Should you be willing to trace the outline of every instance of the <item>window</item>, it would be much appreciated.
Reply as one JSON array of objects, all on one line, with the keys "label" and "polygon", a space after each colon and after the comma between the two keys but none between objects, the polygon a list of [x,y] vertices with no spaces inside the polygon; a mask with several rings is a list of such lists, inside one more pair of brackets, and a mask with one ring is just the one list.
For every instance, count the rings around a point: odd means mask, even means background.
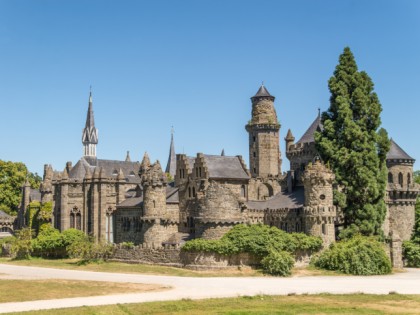
[{"label": "window", "polygon": [[189,187],[188,190],[188,195],[191,199],[191,187]]},{"label": "window", "polygon": [[202,169],[203,168],[199,167],[199,177],[203,176],[202,175],[202,171],[201,173]]},{"label": "window", "polygon": [[194,197],[196,197],[195,187],[192,188],[193,196]]},{"label": "window", "polygon": [[253,157],[256,157],[256,152],[253,152]]},{"label": "window", "polygon": [[246,197],[246,189],[245,185],[242,185],[241,188],[241,197]]},{"label": "window", "polygon": [[411,176],[409,172],[407,175],[407,185],[409,186],[411,183]]},{"label": "window", "polygon": [[393,176],[391,172],[389,172],[388,175],[388,183],[393,183]]},{"label": "window", "polygon": [[256,168],[253,169],[254,174],[256,174]]},{"label": "window", "polygon": [[256,138],[254,134],[253,139],[254,144],[256,142]]},{"label": "window", "polygon": [[326,224],[322,224],[322,234],[325,235],[327,234]]},{"label": "window", "polygon": [[403,186],[403,174],[400,172],[398,176],[398,181],[401,186]]}]

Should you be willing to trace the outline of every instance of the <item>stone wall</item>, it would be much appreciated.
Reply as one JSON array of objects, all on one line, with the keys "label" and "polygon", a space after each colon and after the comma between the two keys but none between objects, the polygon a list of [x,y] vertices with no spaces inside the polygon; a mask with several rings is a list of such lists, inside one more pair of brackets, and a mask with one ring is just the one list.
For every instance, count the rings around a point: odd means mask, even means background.
[{"label": "stone wall", "polygon": [[181,251],[179,247],[166,247],[168,248],[160,247],[155,248],[152,246],[140,245],[132,248],[128,248],[120,244],[115,247],[114,253],[111,260],[128,262],[137,263],[154,264],[163,265],[182,267],[180,256]]}]

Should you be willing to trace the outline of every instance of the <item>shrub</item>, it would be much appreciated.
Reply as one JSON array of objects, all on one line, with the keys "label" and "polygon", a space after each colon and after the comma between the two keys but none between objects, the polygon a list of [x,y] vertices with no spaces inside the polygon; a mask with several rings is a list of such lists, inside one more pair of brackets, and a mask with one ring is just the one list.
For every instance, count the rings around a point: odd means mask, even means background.
[{"label": "shrub", "polygon": [[67,247],[66,248],[70,245],[76,242],[87,241],[88,239],[88,237],[83,231],[72,228],[66,230],[61,233],[63,241],[63,246]]},{"label": "shrub", "polygon": [[52,257],[63,256],[63,250],[64,248],[62,235],[61,235],[60,231],[54,228],[49,224],[43,224],[40,228],[37,238],[32,240],[32,247],[34,256],[48,257]]},{"label": "shrub", "polygon": [[15,241],[16,238],[13,236],[9,236],[2,239],[0,239],[0,257],[3,255],[7,256],[9,253],[12,245]]},{"label": "shrub", "polygon": [[73,243],[67,247],[68,254],[72,258],[79,258],[81,263],[87,263],[89,262],[108,259],[112,255],[113,249],[113,245],[109,243],[101,242],[97,243],[90,240],[81,240]]},{"label": "shrub", "polygon": [[372,238],[356,236],[355,237],[332,244],[329,249],[313,259],[313,263],[315,266],[323,269],[340,271],[347,274],[362,275],[374,275],[387,274],[391,272],[391,263],[383,247],[383,244]]},{"label": "shrub", "polygon": [[413,241],[407,241],[403,242],[403,255],[406,261],[407,266],[420,268],[420,244]]},{"label": "shrub", "polygon": [[32,242],[31,242],[33,234],[33,230],[29,228],[24,228],[15,232],[16,236],[16,237],[13,242],[11,248],[11,252],[15,259],[30,259],[32,250]]},{"label": "shrub", "polygon": [[265,273],[278,276],[286,276],[290,275],[292,266],[294,265],[294,260],[290,253],[283,251],[275,252],[277,251],[272,251],[264,258],[261,261],[262,266]]}]

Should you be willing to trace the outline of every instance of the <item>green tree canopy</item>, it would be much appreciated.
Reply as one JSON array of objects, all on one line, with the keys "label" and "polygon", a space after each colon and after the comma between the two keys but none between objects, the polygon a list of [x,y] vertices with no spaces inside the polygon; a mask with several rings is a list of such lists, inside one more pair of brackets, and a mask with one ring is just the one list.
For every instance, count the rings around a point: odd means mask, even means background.
[{"label": "green tree canopy", "polygon": [[329,109],[322,114],[323,131],[315,134],[317,149],[323,159],[329,162],[335,173],[338,186],[334,193],[335,203],[343,209],[347,235],[358,233],[366,235],[382,234],[381,226],[386,212],[384,197],[386,186],[386,155],[389,150],[390,144],[387,133],[384,129],[378,130],[381,124],[380,115],[382,108],[377,95],[374,91],[374,84],[366,72],[359,71],[353,55],[347,46],[339,58],[339,63],[328,83],[331,94]]},{"label": "green tree canopy", "polygon": [[24,163],[18,162],[4,161],[0,160],[0,209],[10,214],[15,215],[18,209],[21,199],[22,192],[21,189],[27,178],[32,188],[39,188],[41,177],[37,174],[30,173]]}]

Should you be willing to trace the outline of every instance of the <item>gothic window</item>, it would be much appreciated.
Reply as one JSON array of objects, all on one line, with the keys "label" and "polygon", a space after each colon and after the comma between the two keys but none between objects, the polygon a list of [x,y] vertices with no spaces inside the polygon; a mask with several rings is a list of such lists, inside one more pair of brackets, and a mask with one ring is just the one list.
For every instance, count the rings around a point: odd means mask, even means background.
[{"label": "gothic window", "polygon": [[391,172],[389,172],[388,175],[388,181],[389,183],[393,183],[393,176]]},{"label": "gothic window", "polygon": [[398,176],[398,181],[401,186],[403,186],[403,174],[400,172]]},{"label": "gothic window", "polygon": [[81,227],[81,214],[79,213],[77,213],[76,216],[75,228],[79,230],[83,229]]},{"label": "gothic window", "polygon": [[241,197],[246,197],[246,189],[245,185],[242,185],[241,188]]},{"label": "gothic window", "polygon": [[407,175],[407,185],[409,186],[411,183],[411,176],[409,172]]},{"label": "gothic window", "polygon": [[256,152],[253,152],[253,157],[256,157]]},{"label": "gothic window", "polygon": [[195,187],[192,188],[193,197],[196,197]]},{"label": "gothic window", "polygon": [[75,215],[76,214],[72,213],[70,215],[70,228],[75,228]]},{"label": "gothic window", "polygon": [[191,199],[191,187],[189,187],[188,190],[188,195]]},{"label": "gothic window", "polygon": [[182,178],[182,170],[180,168],[179,173],[179,177]]},{"label": "gothic window", "polygon": [[203,168],[199,167],[199,177],[203,176],[202,175],[202,169]]},{"label": "gothic window", "polygon": [[327,234],[326,224],[322,224],[322,234],[325,235]]},{"label": "gothic window", "polygon": [[253,137],[253,141],[255,144],[256,140],[256,137],[254,135]]}]

